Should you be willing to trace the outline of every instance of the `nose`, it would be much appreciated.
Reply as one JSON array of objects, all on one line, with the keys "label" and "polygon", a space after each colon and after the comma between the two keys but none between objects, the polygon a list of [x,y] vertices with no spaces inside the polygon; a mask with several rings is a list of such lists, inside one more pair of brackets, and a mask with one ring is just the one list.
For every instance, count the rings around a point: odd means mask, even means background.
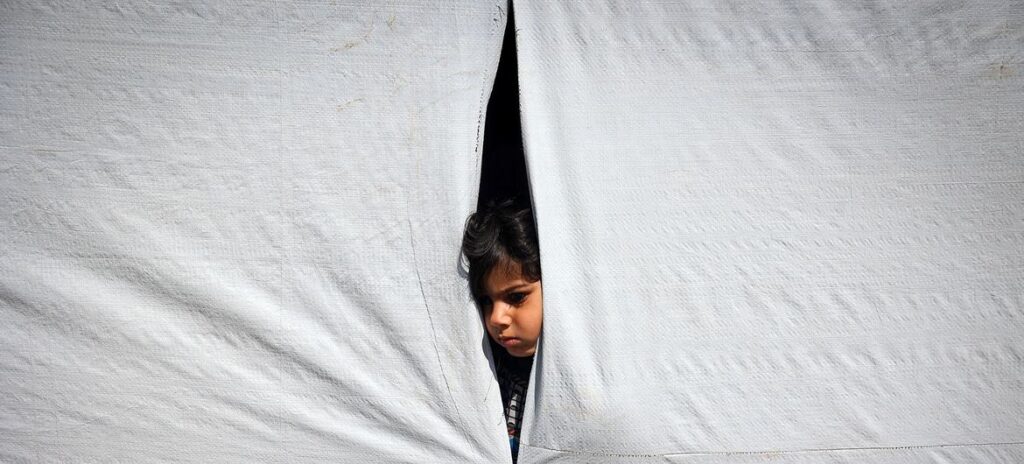
[{"label": "nose", "polygon": [[494,304],[488,321],[490,325],[499,331],[510,326],[512,320],[509,312],[509,305],[499,302]]}]

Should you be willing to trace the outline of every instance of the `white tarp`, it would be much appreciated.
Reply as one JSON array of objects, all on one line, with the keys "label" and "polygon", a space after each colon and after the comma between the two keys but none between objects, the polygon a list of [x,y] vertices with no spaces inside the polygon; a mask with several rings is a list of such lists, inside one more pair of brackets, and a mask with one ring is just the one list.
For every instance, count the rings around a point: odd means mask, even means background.
[{"label": "white tarp", "polygon": [[[1024,9],[1019,1],[843,2],[654,1],[516,3],[525,136],[541,237],[546,304],[545,325],[520,462],[1018,462],[1024,460],[1024,68]],[[387,2],[86,2],[0,1],[0,405],[0,461],[409,462],[500,462],[509,460],[498,395],[485,355],[481,328],[456,266],[463,219],[475,203],[482,118],[505,23],[504,2],[446,1],[431,5]]]},{"label": "white tarp", "polygon": [[1024,79],[1024,4],[1018,1],[826,1],[553,2],[536,0],[515,2],[525,141],[539,226],[544,273],[545,325],[524,431],[522,462],[609,462],[790,463],[1024,462]]},{"label": "white tarp", "polygon": [[482,330],[457,267],[461,227],[476,201],[482,116],[496,67],[505,22],[504,1],[448,1],[432,5],[388,2],[84,2],[0,1],[0,319],[0,462],[134,462],[157,461],[244,462],[500,462],[509,458],[498,393],[481,344]]}]

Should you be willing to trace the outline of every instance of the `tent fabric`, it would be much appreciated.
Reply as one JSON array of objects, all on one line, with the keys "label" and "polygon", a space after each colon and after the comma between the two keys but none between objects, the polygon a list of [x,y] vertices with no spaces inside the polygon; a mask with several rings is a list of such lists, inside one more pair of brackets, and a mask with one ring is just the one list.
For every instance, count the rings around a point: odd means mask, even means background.
[{"label": "tent fabric", "polygon": [[524,424],[520,462],[584,462],[789,463],[1024,462],[1024,125],[1024,9],[1018,1],[841,2],[657,1],[559,2],[524,0],[515,2],[524,139],[538,224],[544,274],[545,324]]},{"label": "tent fabric", "polygon": [[504,1],[447,1],[432,5],[403,2],[81,2],[5,1],[0,6],[0,316],[0,462],[508,462],[508,442],[479,319],[457,267],[463,220],[475,206],[484,108],[494,78],[505,22]]},{"label": "tent fabric", "polygon": [[[1024,10],[1018,1],[835,2],[649,1],[541,2],[515,2],[524,134],[544,265],[545,327],[529,397],[520,462],[1024,462],[1024,201]],[[504,2],[447,1],[429,5],[387,2],[83,2],[15,0],[0,3],[0,423],[0,462],[508,462],[508,444],[484,336],[457,266],[462,221],[475,203],[484,112],[505,24]]]}]

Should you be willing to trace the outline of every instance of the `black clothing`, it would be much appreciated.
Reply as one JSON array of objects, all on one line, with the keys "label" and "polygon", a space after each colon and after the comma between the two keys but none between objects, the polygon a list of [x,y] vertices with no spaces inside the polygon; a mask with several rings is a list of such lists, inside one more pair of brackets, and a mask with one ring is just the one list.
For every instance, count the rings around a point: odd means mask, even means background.
[{"label": "black clothing", "polygon": [[498,382],[508,430],[513,463],[517,462],[519,442],[521,431],[526,392],[528,388],[533,361],[533,356],[522,358],[513,357],[507,353],[504,348],[497,346],[494,351],[495,370]]}]

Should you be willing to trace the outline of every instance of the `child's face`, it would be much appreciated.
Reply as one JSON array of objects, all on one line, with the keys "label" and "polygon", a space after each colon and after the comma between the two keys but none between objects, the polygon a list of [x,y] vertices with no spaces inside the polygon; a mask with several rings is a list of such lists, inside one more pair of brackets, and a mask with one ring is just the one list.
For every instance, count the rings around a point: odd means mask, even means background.
[{"label": "child's face", "polygon": [[516,262],[508,266],[501,264],[495,266],[484,278],[482,307],[484,315],[484,322],[488,333],[493,340],[503,346],[513,357],[527,357],[534,354],[541,331],[543,315],[542,290],[541,281],[529,282],[522,276],[520,267]]}]

